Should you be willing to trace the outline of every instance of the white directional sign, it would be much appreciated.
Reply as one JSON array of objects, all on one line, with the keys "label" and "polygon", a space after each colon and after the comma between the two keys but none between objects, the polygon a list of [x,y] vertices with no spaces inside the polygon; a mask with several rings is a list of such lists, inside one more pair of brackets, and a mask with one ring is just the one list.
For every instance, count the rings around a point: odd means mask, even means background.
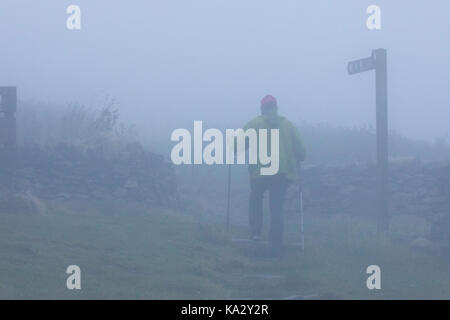
[{"label": "white directional sign", "polygon": [[375,69],[375,63],[372,57],[368,57],[368,58],[361,59],[352,61],[348,63],[347,70],[350,75],[367,71]]}]

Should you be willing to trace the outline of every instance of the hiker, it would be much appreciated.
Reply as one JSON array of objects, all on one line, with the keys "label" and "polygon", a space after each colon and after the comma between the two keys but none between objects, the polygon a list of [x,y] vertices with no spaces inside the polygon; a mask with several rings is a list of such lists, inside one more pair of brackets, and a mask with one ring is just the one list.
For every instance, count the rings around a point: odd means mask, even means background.
[{"label": "hiker", "polygon": [[[269,191],[270,221],[270,226],[269,243],[271,252],[276,254],[281,252],[283,241],[284,220],[283,215],[283,208],[284,200],[288,185],[297,180],[297,169],[299,162],[305,159],[306,152],[302,140],[296,127],[284,117],[278,115],[278,108],[276,98],[270,95],[266,95],[261,101],[261,115],[248,122],[243,129],[245,130],[252,128],[256,130],[261,129],[267,129],[268,133],[272,129],[279,129],[279,168],[278,173],[271,175],[261,175],[260,172],[261,163],[249,165],[250,185],[249,218],[251,233],[251,239],[258,242],[261,238],[263,211],[263,197],[265,192]],[[270,144],[267,149],[270,150]]]}]

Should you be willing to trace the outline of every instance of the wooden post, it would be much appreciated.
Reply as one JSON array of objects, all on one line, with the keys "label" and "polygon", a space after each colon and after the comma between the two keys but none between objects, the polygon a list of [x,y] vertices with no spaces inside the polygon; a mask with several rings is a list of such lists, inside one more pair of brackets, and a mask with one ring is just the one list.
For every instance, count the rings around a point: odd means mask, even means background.
[{"label": "wooden post", "polygon": [[229,232],[230,224],[231,205],[231,164],[229,164],[228,167],[228,176],[227,195],[227,202],[226,221],[226,231]]},{"label": "wooden post", "polygon": [[377,177],[377,200],[378,222],[378,232],[384,232],[388,231],[389,227],[388,202],[388,126],[387,103],[387,53],[385,49],[378,49],[373,51],[372,56],[375,62],[376,80],[376,123]]},{"label": "wooden post", "polygon": [[17,96],[16,87],[0,87],[0,147],[2,149],[1,154],[0,170],[2,171],[3,183],[8,189],[12,190],[13,184],[13,180],[16,158],[16,122],[15,115],[17,103]]},{"label": "wooden post", "polygon": [[350,75],[368,71],[375,70],[376,82],[376,140],[377,174],[377,184],[376,188],[377,192],[377,228],[378,232],[385,232],[389,230],[388,197],[388,126],[387,103],[387,53],[386,49],[379,49],[371,51],[373,56],[349,62],[347,70]]}]

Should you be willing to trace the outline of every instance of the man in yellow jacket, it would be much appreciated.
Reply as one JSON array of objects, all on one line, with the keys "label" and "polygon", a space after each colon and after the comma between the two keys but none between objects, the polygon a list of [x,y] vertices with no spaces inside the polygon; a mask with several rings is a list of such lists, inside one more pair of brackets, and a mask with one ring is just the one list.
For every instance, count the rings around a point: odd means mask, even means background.
[{"label": "man in yellow jacket", "polygon": [[266,95],[261,102],[261,115],[248,122],[243,129],[246,130],[252,128],[256,130],[261,129],[265,129],[269,132],[273,129],[279,129],[279,169],[277,174],[273,175],[261,175],[260,164],[249,165],[250,185],[249,219],[251,232],[251,240],[258,241],[261,237],[263,209],[262,209],[264,192],[269,191],[269,201],[271,222],[270,226],[269,241],[270,247],[274,253],[280,253],[282,248],[283,240],[284,221],[283,214],[283,207],[286,191],[289,184],[297,179],[297,171],[298,163],[304,160],[306,155],[305,148],[297,128],[289,121],[285,118],[278,115],[278,111],[277,100],[272,95]]}]

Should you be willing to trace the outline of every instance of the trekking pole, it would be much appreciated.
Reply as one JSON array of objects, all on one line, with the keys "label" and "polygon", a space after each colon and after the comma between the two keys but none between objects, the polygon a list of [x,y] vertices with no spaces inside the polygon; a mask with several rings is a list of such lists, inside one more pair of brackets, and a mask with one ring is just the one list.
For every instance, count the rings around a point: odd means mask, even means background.
[{"label": "trekking pole", "polygon": [[304,248],[305,244],[304,237],[304,221],[303,200],[302,180],[301,171],[301,163],[299,163],[298,169],[298,173],[299,179],[298,179],[299,199],[299,217],[301,244],[300,242],[301,246],[302,253],[304,253]]},{"label": "trekking pole", "polygon": [[228,175],[227,200],[227,206],[226,227],[226,231],[229,232],[230,218],[230,202],[231,184],[231,164],[229,164],[228,167]]}]

